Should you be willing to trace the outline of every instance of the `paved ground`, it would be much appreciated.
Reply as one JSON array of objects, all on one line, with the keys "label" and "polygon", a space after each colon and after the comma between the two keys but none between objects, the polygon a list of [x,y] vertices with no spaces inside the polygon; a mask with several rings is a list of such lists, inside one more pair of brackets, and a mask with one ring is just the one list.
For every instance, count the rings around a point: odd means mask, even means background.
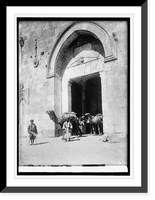
[{"label": "paved ground", "polygon": [[71,142],[66,142],[60,139],[62,137],[52,138],[46,138],[38,137],[36,145],[32,146],[28,146],[28,138],[24,138],[20,139],[19,152],[19,166],[28,165],[68,165],[91,164],[126,164],[126,152],[127,154],[126,146],[126,142],[117,143],[101,142],[101,136],[85,135],[81,137],[72,136]]}]

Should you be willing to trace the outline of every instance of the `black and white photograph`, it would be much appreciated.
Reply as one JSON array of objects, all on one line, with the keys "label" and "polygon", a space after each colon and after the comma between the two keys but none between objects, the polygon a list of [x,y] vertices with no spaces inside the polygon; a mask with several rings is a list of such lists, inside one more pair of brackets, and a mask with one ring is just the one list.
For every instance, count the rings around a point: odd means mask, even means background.
[{"label": "black and white photograph", "polygon": [[129,114],[130,49],[130,18],[17,18],[18,64],[18,136],[18,173],[27,172],[47,172],[71,172],[79,173],[83,172],[92,173],[96,172],[103,175],[109,172],[112,174],[119,173],[130,175],[129,162],[130,162],[129,151],[130,134],[129,131]]},{"label": "black and white photograph", "polygon": [[20,193],[126,193],[142,193],[147,192],[147,136],[147,58],[147,0],[145,3],[139,2],[135,5],[109,6],[13,6],[7,6],[6,13],[7,61],[6,65],[7,79],[7,130],[6,135],[2,134],[2,141],[6,142],[6,146],[3,151],[6,157],[2,162],[4,168],[3,193],[15,192]]}]

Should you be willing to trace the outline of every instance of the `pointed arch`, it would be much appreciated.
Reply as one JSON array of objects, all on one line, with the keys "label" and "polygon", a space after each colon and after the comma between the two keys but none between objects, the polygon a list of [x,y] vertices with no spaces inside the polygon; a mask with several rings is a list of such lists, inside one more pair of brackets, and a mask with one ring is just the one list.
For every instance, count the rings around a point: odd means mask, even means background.
[{"label": "pointed arch", "polygon": [[49,78],[59,74],[57,71],[58,70],[56,65],[55,64],[59,58],[59,56],[60,52],[64,45],[65,46],[69,46],[78,36],[77,30],[78,31],[88,31],[92,34],[102,43],[104,50],[104,62],[108,62],[117,59],[117,54],[115,42],[110,35],[107,29],[102,24],[102,27],[99,23],[95,22],[73,22],[75,23],[71,23],[61,34],[56,41],[54,46],[50,54],[47,65],[47,78]]},{"label": "pointed arch", "polygon": [[[70,104],[70,98],[66,99],[68,98],[63,99],[62,88],[62,79],[67,66],[69,62],[74,57],[74,50],[72,51],[71,49],[78,49],[73,47],[75,42],[76,46],[81,38],[82,40],[83,41],[79,44],[80,48],[84,46],[84,40],[83,38],[85,34],[85,36],[87,44],[88,44],[88,36],[90,40],[90,44],[91,42],[96,42],[98,42],[94,44],[97,44],[98,48],[96,47],[97,52],[102,54],[103,59],[101,59],[102,64],[117,59],[117,52],[115,42],[108,30],[104,26],[99,24],[99,22],[90,22],[85,21],[85,22],[81,21],[83,22],[74,22],[68,25],[68,27],[60,34],[51,50],[47,65],[47,78],[50,78],[51,83],[53,87],[52,90],[53,90],[52,103],[51,107],[52,107],[57,115],[57,116],[61,116],[63,107],[62,101],[66,102],[66,104]],[[55,136],[59,134],[59,126],[55,123],[54,128]],[[68,96],[69,98],[71,88],[70,89],[69,85],[67,90],[68,92]],[[94,43],[92,43],[91,47],[92,49],[93,44]],[[102,69],[99,70],[103,70],[103,67]],[[102,99],[104,98],[103,96]]]}]

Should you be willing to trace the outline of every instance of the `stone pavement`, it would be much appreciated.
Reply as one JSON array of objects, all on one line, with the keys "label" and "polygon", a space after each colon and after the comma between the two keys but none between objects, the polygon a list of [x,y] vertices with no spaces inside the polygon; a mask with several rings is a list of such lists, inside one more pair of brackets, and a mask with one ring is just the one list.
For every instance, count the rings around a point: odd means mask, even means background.
[{"label": "stone pavement", "polygon": [[85,135],[81,137],[72,136],[72,137],[70,142],[66,142],[59,137],[53,138],[45,137],[47,138],[39,137],[37,139],[37,143],[33,146],[28,146],[28,138],[23,138],[19,140],[19,166],[28,165],[70,165],[93,164],[123,164],[123,165],[127,163],[127,146],[125,140],[119,143],[115,143],[103,142],[102,143],[101,136],[97,135]]}]

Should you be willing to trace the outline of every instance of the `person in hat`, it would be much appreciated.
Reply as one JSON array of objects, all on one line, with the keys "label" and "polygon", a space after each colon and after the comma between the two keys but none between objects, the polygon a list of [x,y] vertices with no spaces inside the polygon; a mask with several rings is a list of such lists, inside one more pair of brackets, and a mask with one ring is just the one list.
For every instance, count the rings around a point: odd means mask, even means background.
[{"label": "person in hat", "polygon": [[37,136],[38,132],[37,127],[34,123],[34,120],[32,119],[30,120],[31,124],[28,126],[29,140],[30,145],[34,145],[34,142]]},{"label": "person in hat", "polygon": [[69,118],[68,117],[67,122],[66,120],[63,124],[63,129],[65,129],[65,131],[66,141],[70,141],[71,136],[71,132],[73,128],[72,123],[71,123]]}]

